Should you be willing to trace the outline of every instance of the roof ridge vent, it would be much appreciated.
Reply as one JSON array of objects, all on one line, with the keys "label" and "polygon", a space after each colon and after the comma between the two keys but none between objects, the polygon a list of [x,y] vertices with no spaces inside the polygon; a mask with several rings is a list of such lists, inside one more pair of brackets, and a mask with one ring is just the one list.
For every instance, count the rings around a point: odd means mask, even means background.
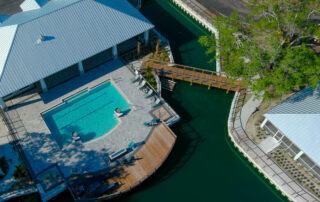
[{"label": "roof ridge vent", "polygon": [[45,41],[45,36],[44,35],[40,35],[40,36],[37,41],[37,44],[39,44],[44,41]]}]

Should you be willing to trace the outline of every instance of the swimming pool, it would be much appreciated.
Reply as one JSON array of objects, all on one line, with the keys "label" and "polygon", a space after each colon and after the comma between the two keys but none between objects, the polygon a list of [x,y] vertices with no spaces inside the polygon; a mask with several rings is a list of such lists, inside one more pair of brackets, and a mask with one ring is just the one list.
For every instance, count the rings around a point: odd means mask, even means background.
[{"label": "swimming pool", "polygon": [[83,91],[63,101],[63,104],[49,111],[42,114],[44,120],[60,146],[63,146],[71,143],[72,139],[72,134],[75,130],[81,139],[82,142],[87,142],[97,138],[106,134],[118,124],[118,120],[113,116],[115,108],[119,108],[124,111],[130,110],[130,106],[113,85],[110,81],[109,81],[93,89]]}]

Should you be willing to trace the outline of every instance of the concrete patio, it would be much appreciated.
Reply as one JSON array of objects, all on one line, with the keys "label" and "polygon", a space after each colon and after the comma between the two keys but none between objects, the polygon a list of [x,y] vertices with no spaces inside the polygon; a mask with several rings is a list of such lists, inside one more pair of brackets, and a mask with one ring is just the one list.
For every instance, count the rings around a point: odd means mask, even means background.
[{"label": "concrete patio", "polygon": [[[152,128],[143,126],[144,122],[149,121],[153,118],[151,105],[152,100],[143,98],[144,92],[136,88],[137,84],[129,82],[134,75],[120,60],[114,60],[56,87],[43,94],[39,94],[35,91],[27,93],[14,99],[9,100],[6,104],[11,106],[8,115],[12,121],[25,154],[35,175],[38,175],[40,172],[53,165],[57,165],[65,178],[69,177],[72,173],[76,173],[94,172],[103,169],[108,168],[109,165],[107,156],[112,153],[120,149],[127,148],[129,144],[133,141],[137,143],[142,142],[147,138]],[[50,131],[42,118],[41,113],[62,102],[63,99],[75,94],[83,89],[95,86],[110,79],[114,85],[130,105],[131,111],[123,117],[117,126],[109,133],[96,139],[83,143],[74,143],[60,148],[56,141],[54,136]],[[173,110],[170,108],[170,115]],[[168,107],[166,103],[163,104]]]}]

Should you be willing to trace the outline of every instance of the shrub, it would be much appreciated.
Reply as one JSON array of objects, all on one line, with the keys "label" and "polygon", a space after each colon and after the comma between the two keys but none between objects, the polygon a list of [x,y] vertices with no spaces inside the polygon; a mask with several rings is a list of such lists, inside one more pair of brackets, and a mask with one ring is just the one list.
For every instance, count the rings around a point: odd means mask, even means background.
[{"label": "shrub", "polygon": [[21,164],[15,166],[15,170],[13,174],[14,178],[18,181],[23,181],[28,179],[29,178],[29,174],[25,166]]}]

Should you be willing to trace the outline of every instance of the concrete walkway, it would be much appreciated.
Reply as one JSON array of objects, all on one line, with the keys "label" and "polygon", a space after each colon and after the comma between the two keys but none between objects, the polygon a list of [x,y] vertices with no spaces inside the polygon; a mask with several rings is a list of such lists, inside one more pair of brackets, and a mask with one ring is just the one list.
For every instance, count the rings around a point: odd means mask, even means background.
[{"label": "concrete walkway", "polygon": [[309,192],[302,187],[283,170],[271,159],[263,152],[264,151],[250,139],[245,130],[245,127],[250,116],[256,108],[261,104],[261,100],[255,100],[252,96],[236,116],[234,123],[233,124],[233,119],[235,111],[235,107],[239,97],[239,93],[236,93],[232,104],[228,122],[228,128],[229,134],[236,147],[243,153],[243,155],[249,159],[259,171],[263,173],[265,177],[269,179],[283,194],[287,196],[290,200],[300,202],[315,202],[319,200]]}]

